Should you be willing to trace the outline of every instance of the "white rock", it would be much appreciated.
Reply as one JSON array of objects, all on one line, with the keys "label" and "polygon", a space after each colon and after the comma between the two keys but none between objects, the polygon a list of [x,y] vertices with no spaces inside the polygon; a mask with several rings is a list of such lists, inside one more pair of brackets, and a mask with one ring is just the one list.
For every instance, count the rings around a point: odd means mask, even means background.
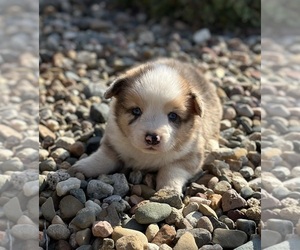
[{"label": "white rock", "polygon": [[193,39],[196,44],[201,44],[206,41],[210,39],[211,38],[211,34],[209,30],[210,29],[205,28],[203,29],[201,29],[195,32],[193,36]]},{"label": "white rock", "polygon": [[64,195],[72,189],[76,189],[80,188],[81,181],[79,179],[71,177],[71,178],[68,179],[64,181],[59,182],[56,187],[57,194],[58,196],[62,196]]},{"label": "white rock", "polygon": [[155,245],[157,244],[152,243],[148,243],[148,250],[159,250],[159,246]]},{"label": "white rock", "polygon": [[39,192],[39,181],[37,180],[33,181],[30,181],[25,183],[23,187],[23,191],[25,195],[25,196],[29,197],[30,196],[37,195]]}]

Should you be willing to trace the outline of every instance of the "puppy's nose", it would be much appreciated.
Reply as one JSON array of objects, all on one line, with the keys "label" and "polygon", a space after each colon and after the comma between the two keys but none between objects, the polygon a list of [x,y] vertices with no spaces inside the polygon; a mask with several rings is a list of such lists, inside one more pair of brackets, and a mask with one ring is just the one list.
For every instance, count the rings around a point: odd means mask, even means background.
[{"label": "puppy's nose", "polygon": [[148,145],[156,145],[160,143],[160,136],[156,134],[147,133],[145,137],[145,140]]}]

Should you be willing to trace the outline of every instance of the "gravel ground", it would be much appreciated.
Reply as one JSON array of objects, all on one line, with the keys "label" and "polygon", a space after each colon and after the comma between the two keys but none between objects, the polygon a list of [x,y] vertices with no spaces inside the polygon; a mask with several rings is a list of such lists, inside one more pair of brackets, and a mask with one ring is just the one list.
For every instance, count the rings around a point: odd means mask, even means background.
[{"label": "gravel ground", "polygon": [[[261,47],[259,34],[241,38],[223,35],[210,34],[209,30],[193,30],[183,23],[165,19],[160,22],[148,21],[143,13],[133,15],[124,11],[108,10],[104,4],[84,4],[68,1],[41,1],[40,50],[40,149],[39,153],[40,187],[40,247],[44,249],[104,249],[143,249],[144,244],[150,249],[260,249],[260,238],[261,196],[270,195],[276,179],[285,187],[285,179],[292,177],[293,170],[284,164],[280,169],[272,168],[267,174],[271,176],[263,186],[265,191],[261,193],[261,116],[267,112],[260,107],[260,79]],[[105,130],[105,123],[109,110],[108,102],[102,98],[108,83],[123,70],[138,63],[161,56],[175,58],[195,64],[204,71],[207,78],[217,86],[218,94],[223,103],[224,113],[221,125],[220,149],[208,154],[203,171],[188,184],[182,200],[176,193],[165,191],[154,192],[155,173],[132,171],[100,176],[96,179],[86,179],[83,175],[69,176],[65,171],[79,159],[95,151]],[[295,202],[298,193],[287,185],[288,193],[282,198],[289,204]],[[268,222],[265,232],[277,234],[282,221]],[[285,153],[282,147],[280,151],[264,151],[263,158],[284,157]],[[270,131],[263,142],[272,146],[277,141]],[[280,128],[289,130],[290,121],[279,120]],[[287,103],[281,107],[284,112],[296,112]],[[276,88],[267,86],[264,90],[273,95],[277,95]],[[287,222],[285,231],[294,226]],[[277,218],[291,220],[279,214]],[[272,102],[272,96],[264,102]]]}]

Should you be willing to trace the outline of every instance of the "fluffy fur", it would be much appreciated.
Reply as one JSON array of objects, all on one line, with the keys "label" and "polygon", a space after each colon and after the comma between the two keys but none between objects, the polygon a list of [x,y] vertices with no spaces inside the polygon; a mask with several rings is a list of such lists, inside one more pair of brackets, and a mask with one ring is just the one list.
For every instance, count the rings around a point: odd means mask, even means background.
[{"label": "fluffy fur", "polygon": [[201,74],[196,68],[189,64],[170,59],[160,59],[130,69],[114,81],[105,94],[105,98],[112,98],[111,105],[111,112],[107,124],[105,134],[97,151],[90,156],[79,161],[71,168],[71,172],[81,172],[87,177],[96,177],[101,174],[106,174],[114,172],[122,167],[132,168],[137,170],[158,171],[156,189],[167,188],[181,192],[184,184],[200,170],[204,156],[204,150],[218,148],[219,125],[221,117],[221,105],[213,85],[205,81]]}]

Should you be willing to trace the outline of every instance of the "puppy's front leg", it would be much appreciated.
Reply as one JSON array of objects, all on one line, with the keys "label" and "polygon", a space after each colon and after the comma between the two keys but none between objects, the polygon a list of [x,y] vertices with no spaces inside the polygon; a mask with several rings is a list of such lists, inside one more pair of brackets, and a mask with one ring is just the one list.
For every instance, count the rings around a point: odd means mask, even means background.
[{"label": "puppy's front leg", "polygon": [[157,175],[157,183],[156,188],[157,190],[162,189],[171,189],[175,190],[179,193],[181,194],[182,192],[182,188],[184,185],[192,176],[188,171],[181,166],[175,164],[171,166],[166,166],[159,170],[158,174]]},{"label": "puppy's front leg", "polygon": [[108,141],[103,140],[98,150],[88,157],[80,160],[73,165],[69,170],[68,172],[72,175],[73,175],[78,172],[82,173],[87,177],[96,177],[100,175],[101,174],[108,174],[114,171],[119,167],[120,167],[121,163],[118,158],[117,154],[113,149],[107,142]]}]

